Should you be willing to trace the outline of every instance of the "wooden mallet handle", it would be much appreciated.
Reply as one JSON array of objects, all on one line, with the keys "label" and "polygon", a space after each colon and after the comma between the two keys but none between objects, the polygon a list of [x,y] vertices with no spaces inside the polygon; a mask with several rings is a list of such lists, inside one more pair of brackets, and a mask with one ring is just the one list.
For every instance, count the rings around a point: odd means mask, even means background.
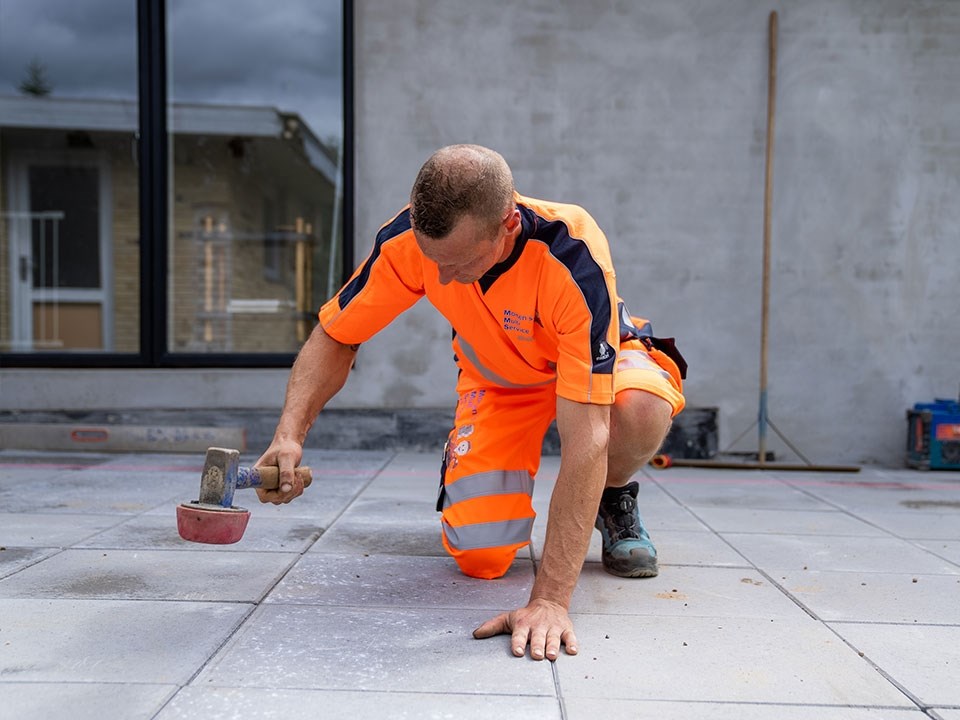
[{"label": "wooden mallet handle", "polygon": [[[259,486],[267,490],[276,490],[279,486],[279,468],[275,466],[262,466],[260,467],[251,468],[251,472],[258,474],[260,478]],[[296,467],[295,472],[297,477],[302,479],[304,489],[312,483],[312,472],[310,467]]]}]

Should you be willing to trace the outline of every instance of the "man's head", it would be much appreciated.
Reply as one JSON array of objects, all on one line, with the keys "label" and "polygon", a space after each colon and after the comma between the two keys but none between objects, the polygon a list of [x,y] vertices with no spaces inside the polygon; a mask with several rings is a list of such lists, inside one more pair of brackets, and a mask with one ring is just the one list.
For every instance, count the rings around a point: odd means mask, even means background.
[{"label": "man's head", "polygon": [[501,155],[490,149],[475,145],[453,145],[438,150],[423,165],[412,188],[410,201],[412,226],[421,251],[438,265],[441,284],[452,282],[471,283],[477,280],[494,265],[508,256],[519,228],[519,215],[515,205],[513,181],[509,167]]}]

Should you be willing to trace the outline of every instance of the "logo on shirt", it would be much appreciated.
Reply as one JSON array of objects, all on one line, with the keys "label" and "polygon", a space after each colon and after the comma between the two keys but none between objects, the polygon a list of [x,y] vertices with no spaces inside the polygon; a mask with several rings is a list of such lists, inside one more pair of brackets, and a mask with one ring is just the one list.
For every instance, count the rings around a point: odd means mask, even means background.
[{"label": "logo on shirt", "polygon": [[599,341],[595,347],[593,357],[595,363],[599,363],[610,359],[613,355],[613,349],[603,340]]},{"label": "logo on shirt", "polygon": [[533,341],[532,324],[536,322],[542,325],[537,314],[531,315],[522,314],[506,308],[503,312],[502,325],[504,330],[514,336],[515,339],[523,341]]}]

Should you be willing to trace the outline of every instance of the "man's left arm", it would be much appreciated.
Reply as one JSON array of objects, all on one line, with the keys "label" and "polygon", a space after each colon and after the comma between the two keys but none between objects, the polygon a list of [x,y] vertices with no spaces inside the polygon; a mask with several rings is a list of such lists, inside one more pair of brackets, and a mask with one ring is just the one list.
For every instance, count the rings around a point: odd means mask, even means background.
[{"label": "man's left arm", "polygon": [[576,654],[578,647],[568,609],[587,551],[606,477],[610,406],[580,403],[557,397],[557,425],[561,440],[561,461],[559,474],[550,504],[544,550],[528,605],[490,620],[473,632],[476,638],[485,638],[508,633],[512,635],[512,652],[519,657],[523,656],[528,643],[532,659],[557,659],[562,643],[569,654]]}]

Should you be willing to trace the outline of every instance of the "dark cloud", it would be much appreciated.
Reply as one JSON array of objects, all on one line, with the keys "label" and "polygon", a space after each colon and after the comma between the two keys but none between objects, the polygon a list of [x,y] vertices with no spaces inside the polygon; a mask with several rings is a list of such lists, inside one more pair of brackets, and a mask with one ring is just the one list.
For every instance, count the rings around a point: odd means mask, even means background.
[{"label": "dark cloud", "polygon": [[[341,0],[193,0],[167,0],[170,92],[175,101],[245,105],[265,105],[300,114],[321,138],[341,132]],[[15,94],[33,58],[44,64],[55,95],[99,98],[136,97],[137,75],[136,4],[131,0],[0,0],[0,94]]]},{"label": "dark cloud", "polygon": [[115,0],[85,0],[81,2],[69,2],[62,0],[0,0],[0,94],[16,94],[32,60],[41,62],[55,94],[74,97],[79,96],[121,98],[136,97],[137,73],[136,5],[132,2],[122,3]]}]

